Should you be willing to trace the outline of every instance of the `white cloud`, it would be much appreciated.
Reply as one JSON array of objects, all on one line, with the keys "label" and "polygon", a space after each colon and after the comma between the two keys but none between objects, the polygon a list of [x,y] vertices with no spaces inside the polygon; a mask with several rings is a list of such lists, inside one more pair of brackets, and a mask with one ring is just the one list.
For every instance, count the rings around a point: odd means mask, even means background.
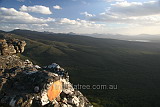
[{"label": "white cloud", "polygon": [[7,8],[1,7],[0,10],[0,23],[4,23],[15,24],[43,24],[45,23],[54,21],[54,19],[50,18],[45,19],[41,18],[37,18],[32,16],[29,14],[25,12],[18,11],[13,8]]},{"label": "white cloud", "polygon": [[158,1],[151,1],[142,3],[140,2],[129,2],[126,1],[122,2],[115,2],[117,3],[110,5],[112,6],[109,11],[111,13],[119,15],[130,16],[144,16],[149,15],[160,14],[160,5]]},{"label": "white cloud", "polygon": [[45,18],[39,18],[31,16],[29,13],[24,12],[15,10],[14,8],[9,8],[1,7],[0,10],[0,29],[3,30],[12,30],[16,28],[32,30],[43,31],[61,32],[63,33],[70,32],[81,33],[79,32],[88,33],[95,33],[102,29],[106,25],[102,24],[98,24],[92,21],[88,21],[79,19],[73,20],[66,18],[57,19],[49,18],[43,19]]},{"label": "white cloud", "polygon": [[106,32],[111,33],[130,34],[139,34],[143,33],[147,34],[156,34],[160,33],[160,31],[158,30],[160,27],[160,1],[156,1],[138,2],[133,2],[121,1],[119,2],[115,2],[110,5],[110,7],[107,7],[106,11],[101,13],[100,14],[90,18],[89,20],[94,21],[97,23],[105,23],[108,27],[109,31]]},{"label": "white cloud", "polygon": [[24,0],[18,0],[16,1],[22,2],[26,1]]},{"label": "white cloud", "polygon": [[87,17],[91,17],[96,16],[94,14],[90,14],[87,12],[81,12],[83,13],[79,13],[86,16]]},{"label": "white cloud", "polygon": [[132,2],[130,3],[126,1],[122,1],[124,2],[116,2],[115,4],[111,4],[112,6],[119,7],[128,7],[131,6],[129,7],[134,6],[140,6],[138,5],[142,6],[142,3],[140,2]]},{"label": "white cloud", "polygon": [[31,12],[45,14],[52,14],[52,13],[49,8],[49,7],[39,5],[29,6],[28,7],[24,5],[20,7],[20,11],[27,12]]},{"label": "white cloud", "polygon": [[96,24],[96,23],[92,21],[88,21],[79,19],[73,20],[66,18],[60,18],[62,19],[57,19],[54,23],[50,23],[49,26],[50,27],[45,27],[46,30],[49,31],[63,33],[69,32],[82,33],[95,33],[99,31],[100,30],[102,30],[105,25],[101,24]]},{"label": "white cloud", "polygon": [[113,23],[118,23],[135,24],[139,24],[143,25],[146,24],[160,24],[159,22],[160,20],[160,7],[158,1],[154,1],[144,2],[143,3],[139,2],[129,2],[125,1],[123,2],[116,2],[115,4],[111,4],[111,8],[110,6],[106,11],[107,12],[100,13],[100,15],[96,17],[91,18],[91,20],[96,21],[108,22]]},{"label": "white cloud", "polygon": [[92,21],[80,20],[82,19],[71,20],[67,18],[63,18],[57,21],[59,24],[73,25],[76,25],[73,27],[89,27],[87,28],[91,27],[89,28],[93,27],[91,28],[96,28],[104,26],[103,24],[96,24],[96,23]]},{"label": "white cloud", "polygon": [[117,2],[123,1],[125,0],[104,0],[108,2],[112,2],[119,1]]},{"label": "white cloud", "polygon": [[71,20],[67,18],[63,18],[59,20],[60,25],[61,24],[65,24],[76,25],[81,25],[81,23],[80,23],[75,20]]},{"label": "white cloud", "polygon": [[56,6],[53,6],[53,8],[59,10],[63,8],[58,5],[54,5]]}]

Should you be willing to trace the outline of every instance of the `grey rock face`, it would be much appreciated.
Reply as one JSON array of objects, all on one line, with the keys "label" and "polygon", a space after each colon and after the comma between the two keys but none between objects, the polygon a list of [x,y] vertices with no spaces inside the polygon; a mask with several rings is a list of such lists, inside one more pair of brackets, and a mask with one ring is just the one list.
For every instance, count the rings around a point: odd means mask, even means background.
[{"label": "grey rock face", "polygon": [[0,56],[0,69],[9,69],[13,68],[17,66],[24,66],[24,62],[21,60],[20,59],[18,56],[14,55],[11,55],[7,56]]},{"label": "grey rock face", "polygon": [[[13,45],[16,52],[15,46],[20,46],[24,48],[25,44],[25,42],[21,42],[20,45],[15,45],[14,42],[11,42],[12,46],[8,46],[9,43],[4,43],[4,47],[8,47],[9,53],[7,55],[5,50],[5,55],[0,55],[0,106],[3,107],[9,106],[10,107],[43,107],[41,106],[50,107],[93,107],[87,99],[80,91],[74,89],[72,85],[69,81],[69,76],[67,71],[66,71],[56,63],[51,63],[53,64],[43,67],[41,67],[37,65],[33,65],[33,63],[32,62],[28,60],[22,61],[18,56],[14,55],[10,55]],[[23,49],[18,47],[19,51],[22,52],[25,50]],[[12,51],[13,54],[15,51]]]}]

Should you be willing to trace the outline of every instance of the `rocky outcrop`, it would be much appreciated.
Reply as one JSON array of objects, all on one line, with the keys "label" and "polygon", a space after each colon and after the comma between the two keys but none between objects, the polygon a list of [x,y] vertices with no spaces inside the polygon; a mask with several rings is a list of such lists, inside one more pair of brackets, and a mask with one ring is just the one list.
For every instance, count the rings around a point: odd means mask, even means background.
[{"label": "rocky outcrop", "polygon": [[17,39],[10,39],[4,40],[6,39],[0,39],[0,55],[4,55],[2,56],[8,55],[12,55],[17,53],[21,53],[24,52],[24,47],[26,46],[26,42],[25,41],[21,41]]},{"label": "rocky outcrop", "polygon": [[[69,76],[67,71],[66,71],[56,63],[51,63],[53,64],[43,67],[41,67],[37,65],[34,65],[31,61],[27,60],[23,61],[17,56],[12,53],[8,46],[9,42],[3,42],[8,44],[5,47],[9,49],[8,50],[9,54],[4,54],[0,55],[0,106],[4,107],[8,106],[13,107],[43,107],[41,106],[50,107],[92,107],[92,106],[88,100],[83,95],[80,91],[74,89],[72,85],[69,81]],[[20,44],[14,45],[15,42],[11,42],[11,43],[16,51],[16,53],[19,52],[23,52],[24,50],[25,42],[20,42]],[[23,46],[16,49],[15,46]]]}]

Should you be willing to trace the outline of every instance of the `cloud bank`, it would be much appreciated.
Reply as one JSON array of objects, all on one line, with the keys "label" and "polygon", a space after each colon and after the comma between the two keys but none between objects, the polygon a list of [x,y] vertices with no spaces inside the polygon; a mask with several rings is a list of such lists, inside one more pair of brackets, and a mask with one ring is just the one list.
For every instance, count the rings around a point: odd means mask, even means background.
[{"label": "cloud bank", "polygon": [[112,23],[117,23],[134,24],[139,24],[143,25],[148,24],[160,24],[160,6],[158,1],[154,1],[144,2],[143,3],[139,2],[130,2],[124,1],[122,2],[117,2],[113,4],[112,3],[110,8],[109,6],[106,11],[102,13],[101,13],[95,17],[90,19],[90,20],[103,22]]},{"label": "cloud bank", "polygon": [[22,5],[24,6],[21,6],[19,10],[25,12],[31,12],[45,14],[52,14],[52,13],[49,8],[49,7],[44,6],[40,5],[28,6]]},{"label": "cloud bank", "polygon": [[88,21],[79,19],[73,20],[66,18],[58,18],[56,19],[48,17],[49,18],[42,18],[34,17],[28,13],[23,11],[18,11],[13,8],[9,8],[1,7],[0,10],[0,22],[1,24],[0,29],[10,30],[13,29],[17,28],[22,29],[28,29],[41,31],[42,30],[46,31],[63,32],[61,33],[70,32],[76,32],[78,33],[81,29],[81,31],[86,32],[94,30],[96,27],[96,29],[100,28],[104,26],[103,24],[96,24],[96,23],[92,21]]},{"label": "cloud bank", "polygon": [[7,8],[1,7],[0,10],[0,23],[4,23],[15,24],[43,24],[47,22],[53,21],[55,19],[49,18],[45,19],[41,18],[37,18],[32,16],[29,14],[25,12],[18,11],[13,8]]}]

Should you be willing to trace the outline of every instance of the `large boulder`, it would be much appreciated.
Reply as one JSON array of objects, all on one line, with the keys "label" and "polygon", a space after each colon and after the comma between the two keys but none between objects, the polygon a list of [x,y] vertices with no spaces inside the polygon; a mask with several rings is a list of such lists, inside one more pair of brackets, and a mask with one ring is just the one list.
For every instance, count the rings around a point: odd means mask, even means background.
[{"label": "large boulder", "polygon": [[3,56],[8,55],[12,55],[17,53],[21,53],[24,52],[24,47],[26,46],[26,42],[25,41],[21,41],[17,39],[10,39],[4,40],[6,39],[0,39],[0,55],[5,55]]},{"label": "large boulder", "polygon": [[41,67],[37,65],[35,65],[30,61],[28,60],[22,61],[18,56],[14,55],[10,55],[6,56],[0,56],[0,107],[43,107],[41,106],[48,107],[93,107],[87,99],[81,92],[73,88],[72,84],[69,81],[69,76],[67,71],[66,71],[56,63],[51,63],[53,64],[43,67]]}]

